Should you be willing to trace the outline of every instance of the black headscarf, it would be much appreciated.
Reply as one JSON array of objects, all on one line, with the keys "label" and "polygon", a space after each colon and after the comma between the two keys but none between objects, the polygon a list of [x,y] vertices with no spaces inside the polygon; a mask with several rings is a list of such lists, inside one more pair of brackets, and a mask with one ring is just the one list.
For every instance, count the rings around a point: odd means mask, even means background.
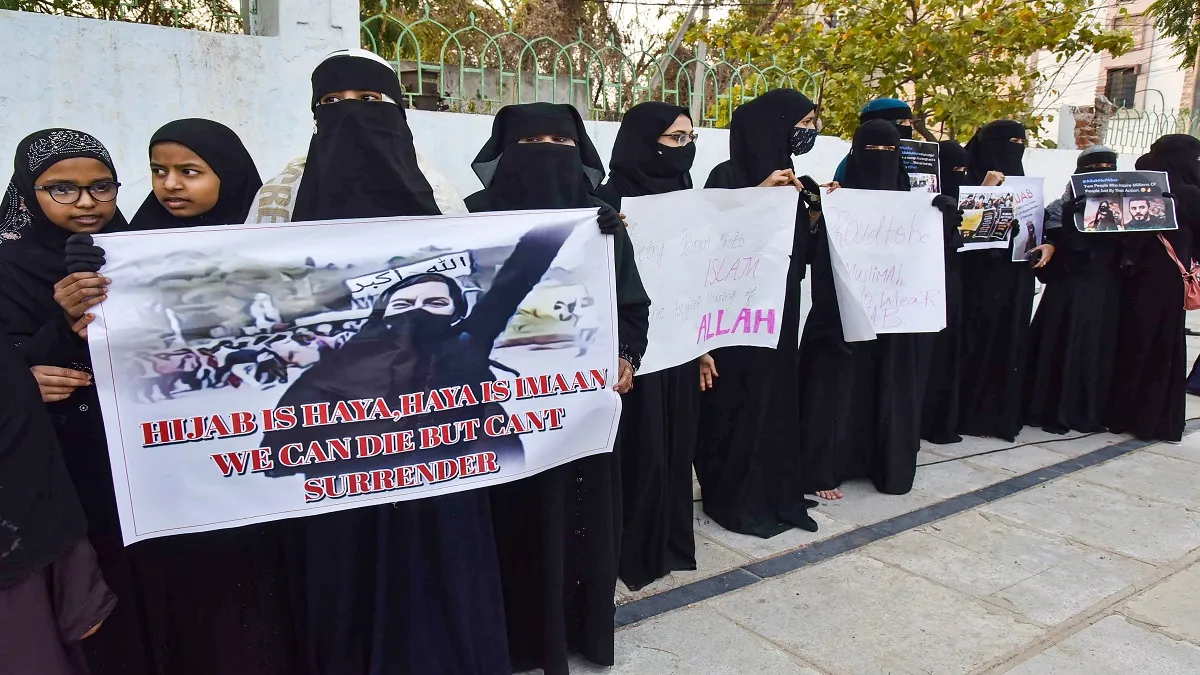
[{"label": "black headscarf", "polygon": [[[494,118],[492,135],[473,161],[472,167],[485,189],[467,197],[467,206],[472,212],[514,210],[580,208],[598,203],[593,193],[604,176],[604,165],[586,132],[582,119],[574,107],[566,104],[533,103],[505,106]],[[523,138],[545,135],[562,136],[576,141],[575,146],[546,143],[518,143]]]},{"label": "black headscarf", "polygon": [[794,126],[816,108],[814,103],[800,92],[790,89],[775,89],[735,108],[730,125],[730,168],[734,184],[727,187],[756,187],[774,171],[792,168],[791,137]]},{"label": "black headscarf", "polygon": [[209,212],[188,218],[177,217],[161,204],[153,192],[149,194],[129,224],[129,229],[136,231],[166,228],[232,224],[244,222],[257,192],[263,184],[257,168],[250,154],[237,134],[225,125],[206,119],[183,119],[168,123],[155,132],[150,141],[150,151],[157,143],[174,142],[188,148],[209,165],[220,181],[218,201]]},{"label": "black headscarf", "polygon": [[[939,142],[939,157],[941,188],[941,193],[958,199],[959,194],[959,188],[966,183],[967,175],[968,156],[964,147],[955,140]],[[955,167],[963,167],[962,171],[957,171]]]},{"label": "black headscarf", "polygon": [[1137,162],[1136,168],[1140,170],[1162,171],[1167,173],[1172,191],[1184,185],[1200,188],[1200,139],[1184,134],[1171,134],[1159,138],[1151,147],[1150,152],[1140,158]]},{"label": "black headscarf", "polygon": [[697,154],[694,142],[682,147],[671,147],[660,144],[659,139],[680,115],[691,116],[687,108],[662,102],[647,102],[635,106],[625,113],[613,147],[610,163],[610,176],[604,188],[620,197],[629,197],[663,193],[692,188],[690,170]]},{"label": "black headscarf", "polygon": [[0,332],[0,380],[5,384],[0,389],[0,588],[19,582],[42,568],[87,535],[87,523],[66,468],[51,419],[41,400],[37,385],[24,361],[14,347],[12,337]]},{"label": "black headscarf", "polygon": [[[106,166],[117,181],[117,174],[109,152],[95,137],[82,132],[66,129],[47,129],[30,135],[21,141],[16,151],[13,174],[0,206],[0,293],[5,299],[4,308],[19,307],[27,316],[38,316],[47,312],[61,314],[53,298],[53,285],[67,276],[64,249],[68,238],[72,233],[55,225],[47,218],[39,204],[34,186],[38,177],[58,161],[82,157],[96,159]],[[104,231],[120,231],[128,226],[119,209]],[[11,324],[15,319],[0,312],[0,324],[14,330]]]},{"label": "black headscarf", "polygon": [[[997,171],[1007,176],[1024,176],[1024,170],[1022,161],[1025,149],[1026,129],[1020,122],[1008,120],[998,120],[990,123],[979,129],[966,146],[968,157],[968,185],[981,185],[988,171]],[[1022,143],[1016,143],[1011,139],[1021,139]]]},{"label": "black headscarf", "polygon": [[398,103],[349,100],[317,106],[320,98],[328,93],[352,89],[368,89],[382,92],[398,101],[401,92],[395,72],[384,63],[367,57],[338,54],[327,59],[317,67],[312,76],[316,130],[310,142],[304,173],[298,191],[292,220],[301,221],[401,216],[440,215],[432,188],[418,166],[412,133],[407,123],[406,113]]},{"label": "black headscarf", "polygon": [[[860,126],[854,135],[851,152],[848,158],[845,177],[842,186],[848,188],[908,191],[909,185],[900,155],[899,145],[900,135],[895,125],[887,120],[873,120]],[[893,149],[889,151],[871,149],[874,146],[888,146]]]}]

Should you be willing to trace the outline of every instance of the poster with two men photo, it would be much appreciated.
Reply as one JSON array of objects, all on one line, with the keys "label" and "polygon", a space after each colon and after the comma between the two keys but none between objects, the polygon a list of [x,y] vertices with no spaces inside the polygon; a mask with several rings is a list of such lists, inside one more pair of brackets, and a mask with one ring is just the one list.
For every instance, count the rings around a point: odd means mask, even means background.
[{"label": "poster with two men photo", "polygon": [[1075,215],[1075,226],[1081,233],[1113,233],[1131,231],[1161,231],[1178,229],[1173,200],[1165,196],[1169,191],[1168,176],[1163,172],[1135,171],[1131,172],[1101,172],[1072,175],[1073,195],[1086,198],[1083,210]]}]

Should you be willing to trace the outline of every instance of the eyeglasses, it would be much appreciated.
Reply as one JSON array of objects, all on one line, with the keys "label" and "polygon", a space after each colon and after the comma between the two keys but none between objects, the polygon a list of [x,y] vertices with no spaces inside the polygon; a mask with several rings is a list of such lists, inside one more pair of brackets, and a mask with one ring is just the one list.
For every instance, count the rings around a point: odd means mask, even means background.
[{"label": "eyeglasses", "polygon": [[674,140],[678,145],[683,146],[696,141],[698,137],[698,134],[694,132],[690,133],[681,131],[669,135],[665,134],[660,136],[660,138],[668,138]]},{"label": "eyeglasses", "polygon": [[86,190],[93,200],[104,203],[111,202],[116,199],[120,183],[113,181],[102,181],[86,186],[65,183],[46,186],[34,186],[35,190],[44,191],[58,204],[69,205],[77,203],[81,197],[82,193]]}]

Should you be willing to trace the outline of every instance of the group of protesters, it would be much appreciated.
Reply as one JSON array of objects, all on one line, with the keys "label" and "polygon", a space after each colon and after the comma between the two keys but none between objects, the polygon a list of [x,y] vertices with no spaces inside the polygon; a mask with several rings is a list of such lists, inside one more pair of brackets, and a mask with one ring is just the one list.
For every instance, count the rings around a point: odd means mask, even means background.
[{"label": "group of protesters", "polygon": [[[1027,423],[1055,433],[1109,431],[1162,441],[1180,441],[1185,420],[1184,282],[1176,260],[1191,262],[1193,229],[1200,226],[1200,139],[1172,135],[1158,140],[1136,168],[1168,173],[1180,228],[1166,232],[1083,233],[1073,225],[1085,202],[1068,190],[1047,208],[1045,239],[1017,263],[1008,249],[961,252],[959,189],[1022,176],[1027,134],[1019,121],[997,121],[980,128],[964,147],[952,139],[940,142],[940,193],[929,197],[943,224],[947,327],[939,333],[889,334],[854,343],[843,336],[821,198],[834,190],[910,191],[899,148],[913,134],[913,111],[897,98],[869,102],[834,181],[821,185],[792,163],[814,149],[821,127],[816,105],[797,90],[772,90],[736,108],[729,127],[729,158],[709,173],[704,188],[771,187],[795,191],[799,201],[777,349],[728,346],[676,367],[637,376],[646,347],[650,305],[620,213],[622,199],[691,189],[697,138],[688,108],[657,102],[639,104],[625,113],[607,170],[573,107],[539,103],[503,107],[473,165],[483,189],[463,199],[415,148],[395,71],[375,55],[351,49],[331,55],[313,71],[311,108],[317,123],[307,153],[265,183],[237,133],[210,119],[178,119],[154,133],[148,150],[153,190],[130,221],[117,209],[118,171],[101,141],[79,130],[49,129],[30,134],[16,149],[14,172],[0,207],[0,539],[0,661],[27,675],[285,675],[504,675],[536,669],[565,675],[572,653],[604,666],[614,663],[614,591],[618,581],[636,591],[675,571],[695,569],[693,474],[699,481],[704,513],[730,531],[767,538],[793,528],[818,530],[808,509],[841,498],[845,482],[867,478],[883,494],[905,494],[913,488],[921,442],[952,444],[969,435],[1013,440]],[[102,417],[90,367],[86,333],[108,291],[104,252],[87,235],[197,226],[576,208],[594,208],[601,233],[614,237],[621,417],[615,449],[499,486],[204,533],[123,544]],[[1115,171],[1117,154],[1099,145],[1080,153],[1077,172]],[[802,318],[800,293],[807,275],[813,309]],[[1035,317],[1035,277],[1046,286]]]}]

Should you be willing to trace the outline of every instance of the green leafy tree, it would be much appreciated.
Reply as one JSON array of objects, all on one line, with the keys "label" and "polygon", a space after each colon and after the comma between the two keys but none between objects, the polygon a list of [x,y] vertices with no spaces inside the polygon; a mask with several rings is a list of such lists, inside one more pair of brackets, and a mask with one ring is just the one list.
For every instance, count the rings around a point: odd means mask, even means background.
[{"label": "green leafy tree", "polygon": [[0,0],[0,9],[37,12],[57,15],[125,21],[145,24],[238,33],[241,29],[240,11],[228,0]]},{"label": "green leafy tree", "polygon": [[[1045,49],[1059,62],[1081,55],[1106,51],[1118,55],[1133,47],[1129,33],[1106,30],[1089,16],[1089,0],[829,0],[797,0],[767,29],[761,7],[756,16],[734,11],[727,20],[699,29],[711,46],[724,49],[730,58],[741,55],[761,69],[774,65],[785,72],[802,67],[823,77],[822,116],[830,132],[849,137],[857,126],[860,107],[872,98],[894,96],[908,101],[914,107],[916,129],[926,138],[967,136],[982,124],[1000,118],[1019,119],[1036,129],[1044,120],[1033,111],[1032,94],[1043,79],[1034,57]],[[744,81],[742,89],[762,87],[764,82]]]},{"label": "green leafy tree", "polygon": [[1183,58],[1183,66],[1190,69],[1194,66],[1200,41],[1200,9],[1194,0],[1157,0],[1148,9],[1148,14],[1152,16],[1158,29],[1172,41],[1175,54]]}]

